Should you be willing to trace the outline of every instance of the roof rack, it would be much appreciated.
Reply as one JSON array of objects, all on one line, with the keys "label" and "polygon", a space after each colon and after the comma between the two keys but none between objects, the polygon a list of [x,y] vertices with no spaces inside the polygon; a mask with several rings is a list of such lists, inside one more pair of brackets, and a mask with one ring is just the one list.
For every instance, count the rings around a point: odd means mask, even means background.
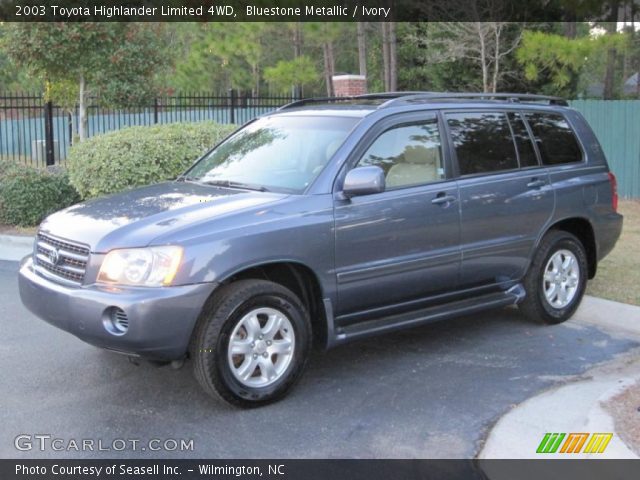
[{"label": "roof rack", "polygon": [[321,103],[335,103],[352,101],[373,100],[389,100],[407,96],[417,95],[425,92],[414,91],[409,92],[389,92],[366,94],[351,96],[329,97],[313,97],[297,100],[284,105],[278,108],[278,111],[286,109],[299,107],[310,104]]},{"label": "roof rack", "polygon": [[282,106],[277,110],[281,110],[298,107],[310,104],[325,103],[336,103],[353,101],[374,100],[387,100],[376,108],[384,108],[400,105],[406,103],[429,102],[429,101],[465,99],[476,100],[502,100],[515,103],[526,102],[534,102],[536,103],[545,102],[550,105],[568,106],[568,102],[561,97],[531,94],[503,93],[461,93],[455,92],[451,93],[443,92],[413,91],[407,92],[390,92],[367,94],[354,96],[332,97],[315,97],[298,100]]},{"label": "roof rack", "polygon": [[532,94],[502,93],[458,93],[420,92],[412,95],[396,97],[382,105],[381,107],[386,107],[395,106],[401,103],[405,103],[423,101],[446,100],[453,99],[502,100],[515,103],[526,102],[545,102],[550,105],[568,106],[568,102],[561,97]]}]

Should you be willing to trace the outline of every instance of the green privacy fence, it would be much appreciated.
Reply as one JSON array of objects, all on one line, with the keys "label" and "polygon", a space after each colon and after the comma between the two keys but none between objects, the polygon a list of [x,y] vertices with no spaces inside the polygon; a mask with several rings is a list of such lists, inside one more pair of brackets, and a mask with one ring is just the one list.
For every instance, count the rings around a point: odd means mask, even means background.
[{"label": "green privacy fence", "polygon": [[[264,113],[292,100],[291,98],[278,97],[250,98],[236,96],[232,90],[228,97],[217,97],[206,94],[189,94],[157,99],[150,107],[115,111],[103,111],[95,106],[89,108],[89,135],[95,134],[128,126],[211,119],[223,123],[243,122],[254,116]],[[52,143],[52,160],[64,162],[71,137],[69,130],[69,117],[58,107],[52,105],[49,124],[45,120],[45,106],[41,95],[24,95],[0,93],[0,159],[14,158],[41,165],[45,159],[46,125],[52,131],[48,138]],[[611,168],[617,176],[620,196],[640,199],[640,100],[576,100],[569,103],[584,115],[594,130],[607,156]]]},{"label": "green privacy fence", "polygon": [[602,100],[576,100],[570,102],[572,107],[581,112],[594,130],[606,154],[611,170],[616,174],[620,196],[627,198],[640,198],[640,100],[632,100],[606,101]]}]

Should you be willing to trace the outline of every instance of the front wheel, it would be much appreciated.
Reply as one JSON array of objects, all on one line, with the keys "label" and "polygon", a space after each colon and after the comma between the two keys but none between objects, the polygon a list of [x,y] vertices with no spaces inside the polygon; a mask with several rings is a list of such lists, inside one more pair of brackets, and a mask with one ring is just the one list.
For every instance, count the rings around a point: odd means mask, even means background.
[{"label": "front wheel", "polygon": [[279,284],[262,280],[242,280],[226,286],[216,293],[210,305],[206,307],[196,328],[191,350],[196,378],[207,393],[214,394],[235,405],[245,407],[255,407],[275,401],[284,396],[300,377],[304,369],[311,346],[311,329],[308,314],[299,299],[290,291]]},{"label": "front wheel", "polygon": [[550,231],[543,238],[535,254],[529,270],[524,280],[524,284],[527,294],[524,301],[520,305],[520,309],[529,319],[547,324],[557,324],[565,321],[571,317],[579,305],[585,291],[588,275],[588,266],[586,253],[583,245],[578,238],[568,232],[560,231]]}]

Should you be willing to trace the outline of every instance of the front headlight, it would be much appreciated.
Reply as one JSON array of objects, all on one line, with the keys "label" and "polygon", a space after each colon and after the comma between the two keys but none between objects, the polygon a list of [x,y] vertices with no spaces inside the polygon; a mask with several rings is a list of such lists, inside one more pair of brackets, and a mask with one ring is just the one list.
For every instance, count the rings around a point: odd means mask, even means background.
[{"label": "front headlight", "polygon": [[155,286],[163,286],[170,285],[174,278],[181,261],[183,250],[180,246],[161,246],[157,247],[112,250],[106,256],[103,262],[98,275],[98,282],[122,285]]}]

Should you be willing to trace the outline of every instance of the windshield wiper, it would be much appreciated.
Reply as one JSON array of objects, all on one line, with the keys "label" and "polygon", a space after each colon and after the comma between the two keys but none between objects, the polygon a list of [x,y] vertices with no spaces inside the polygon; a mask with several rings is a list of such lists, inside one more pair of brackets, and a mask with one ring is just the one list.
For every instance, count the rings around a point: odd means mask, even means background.
[{"label": "windshield wiper", "polygon": [[197,180],[197,177],[193,177],[185,175],[181,175],[177,177],[175,181],[180,182],[190,181],[194,181]]},{"label": "windshield wiper", "polygon": [[248,190],[264,192],[270,191],[264,186],[245,183],[227,180],[200,180],[200,182],[207,185],[218,186]]}]

